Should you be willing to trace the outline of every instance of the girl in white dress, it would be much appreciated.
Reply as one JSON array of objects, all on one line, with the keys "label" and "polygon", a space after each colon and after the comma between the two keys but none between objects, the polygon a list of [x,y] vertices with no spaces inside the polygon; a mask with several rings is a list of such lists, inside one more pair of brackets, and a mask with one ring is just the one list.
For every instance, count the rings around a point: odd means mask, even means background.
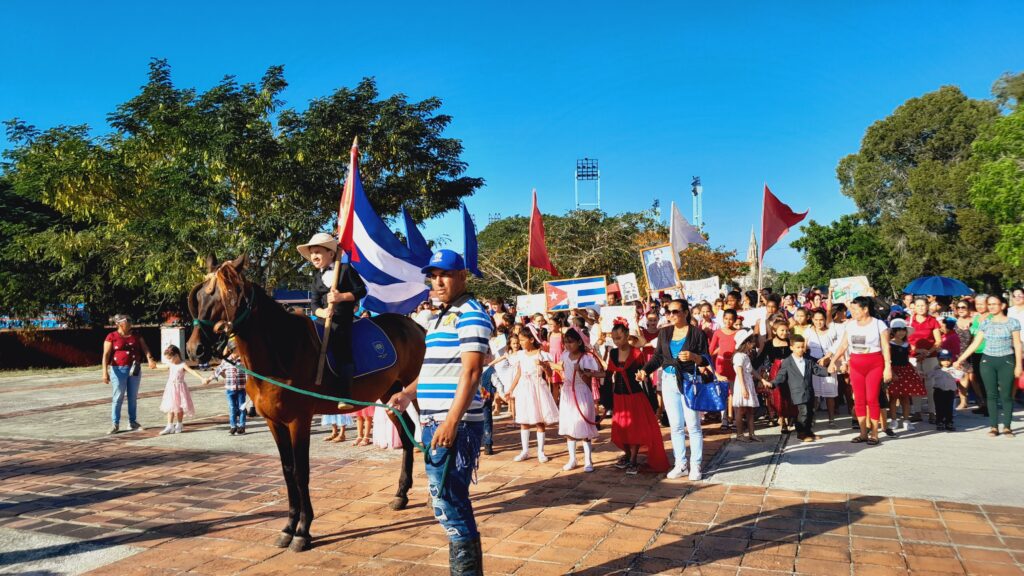
[{"label": "girl in white dress", "polygon": [[[735,420],[737,427],[737,440],[752,441],[761,441],[754,434],[754,412],[759,405],[753,367],[751,361],[751,357],[754,353],[756,339],[752,330],[743,329],[735,334],[736,350],[732,360],[736,376],[733,388],[732,404],[736,411]],[[748,434],[747,439],[743,437],[744,428],[747,428]]]},{"label": "girl in white dress", "polygon": [[536,427],[538,454],[538,460],[543,463],[550,459],[544,454],[545,431],[546,425],[558,423],[558,408],[551,393],[547,380],[551,375],[550,356],[541,350],[541,340],[535,327],[530,325],[519,334],[520,343],[523,349],[517,353],[515,362],[516,368],[508,394],[516,399],[516,422],[520,425],[522,452],[513,459],[518,462],[528,458],[529,435],[531,427]]},{"label": "girl in white dress", "polygon": [[515,371],[515,362],[516,355],[521,349],[519,337],[509,332],[507,336],[507,345],[500,353],[492,352],[497,357],[488,365],[495,369],[495,378],[493,382],[497,391],[493,402],[493,412],[496,416],[500,411],[500,404],[504,401],[509,407],[513,420],[515,419],[515,412],[513,400],[508,393]]},{"label": "girl in white dress", "polygon": [[569,328],[563,336],[563,345],[565,349],[561,355],[560,362],[551,366],[564,375],[559,404],[559,434],[567,438],[569,461],[562,469],[569,471],[576,467],[576,447],[578,441],[582,441],[584,450],[584,472],[593,472],[591,439],[598,436],[596,425],[596,412],[593,394],[590,383],[595,374],[601,372],[595,356],[586,349],[582,335],[574,328]]},{"label": "girl in white dress", "polygon": [[159,409],[167,414],[167,425],[159,434],[181,433],[183,429],[182,421],[184,416],[194,416],[194,405],[185,380],[186,371],[203,382],[203,376],[190,368],[182,361],[180,349],[173,345],[169,345],[164,351],[164,357],[169,374]]}]

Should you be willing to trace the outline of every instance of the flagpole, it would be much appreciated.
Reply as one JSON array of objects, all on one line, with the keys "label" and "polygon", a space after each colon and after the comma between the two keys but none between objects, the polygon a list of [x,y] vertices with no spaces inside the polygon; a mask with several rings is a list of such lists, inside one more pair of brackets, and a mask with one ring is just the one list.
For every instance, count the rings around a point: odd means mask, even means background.
[{"label": "flagpole", "polygon": [[528,226],[528,239],[527,262],[527,276],[526,291],[527,295],[531,295],[531,275],[532,269],[530,255],[531,257],[532,245],[532,238],[533,220],[536,204],[535,188],[533,191],[533,203],[531,209],[531,213]]},{"label": "flagpole", "polygon": [[760,306],[760,300],[762,291],[763,273],[764,238],[764,192],[767,188],[766,181],[763,182],[762,197],[762,233],[761,244],[758,251],[758,276],[757,301],[753,303],[755,307]]},{"label": "flagpole", "polygon": [[[322,340],[315,383],[316,387],[321,385],[325,366],[332,325],[334,306],[334,302],[328,302],[327,317],[324,324],[324,334]],[[331,291],[327,294],[336,293],[340,276],[341,256],[342,248],[340,245],[335,252],[334,265],[334,274],[332,280]],[[355,184],[352,181],[354,174],[350,155],[350,165],[349,182],[346,182],[345,187]],[[358,148],[358,137],[356,136],[353,142],[353,150]],[[353,224],[350,222],[346,222],[346,227]],[[340,224],[339,220],[339,237],[341,234]],[[339,219],[343,216],[339,212]]]}]

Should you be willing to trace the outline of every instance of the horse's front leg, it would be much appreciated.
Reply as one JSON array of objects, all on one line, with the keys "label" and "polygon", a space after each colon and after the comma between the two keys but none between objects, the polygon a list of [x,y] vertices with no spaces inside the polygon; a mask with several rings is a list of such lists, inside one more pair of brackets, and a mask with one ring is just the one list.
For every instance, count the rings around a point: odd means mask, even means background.
[{"label": "horse's front leg", "polygon": [[[408,493],[413,483],[413,467],[415,450],[414,443],[414,437],[410,436],[400,424],[397,417],[389,411],[388,417],[400,431],[403,452],[402,465],[397,491],[390,505],[392,510],[402,510],[406,508],[409,502]],[[403,412],[400,417],[410,431],[415,431],[415,424],[409,412]]]},{"label": "horse's front leg", "polygon": [[277,547],[284,548],[290,545],[296,532],[300,514],[299,493],[294,474],[294,450],[288,428],[283,424],[267,419],[268,424],[278,449],[288,496],[288,521],[275,543]]},{"label": "horse's front leg", "polygon": [[295,532],[295,536],[290,545],[290,550],[300,552],[308,549],[311,541],[310,528],[314,515],[309,489],[310,466],[309,459],[311,420],[311,415],[290,422],[288,428],[291,438],[292,450],[294,462],[294,477],[297,489],[299,512],[298,522]]}]

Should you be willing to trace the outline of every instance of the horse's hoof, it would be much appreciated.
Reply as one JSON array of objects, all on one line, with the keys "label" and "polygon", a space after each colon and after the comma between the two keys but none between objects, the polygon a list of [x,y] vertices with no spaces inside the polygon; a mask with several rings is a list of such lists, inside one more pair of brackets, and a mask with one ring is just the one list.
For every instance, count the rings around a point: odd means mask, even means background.
[{"label": "horse's hoof", "polygon": [[403,510],[407,507],[409,500],[407,496],[397,496],[393,498],[390,504],[390,508],[395,511]]},{"label": "horse's hoof", "polygon": [[278,537],[274,544],[275,547],[282,548],[288,548],[293,541],[294,536],[291,534],[282,532]]},{"label": "horse's hoof", "polygon": [[295,552],[302,552],[308,550],[310,547],[310,538],[301,536],[295,536],[291,543],[288,547],[290,551]]}]

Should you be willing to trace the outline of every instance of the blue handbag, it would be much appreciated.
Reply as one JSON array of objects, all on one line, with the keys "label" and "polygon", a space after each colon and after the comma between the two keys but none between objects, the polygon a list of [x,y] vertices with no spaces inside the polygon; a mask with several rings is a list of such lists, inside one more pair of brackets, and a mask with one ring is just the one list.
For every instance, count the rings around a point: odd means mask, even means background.
[{"label": "blue handbag", "polygon": [[704,412],[717,412],[726,410],[728,401],[729,383],[718,380],[710,357],[703,355],[713,376],[712,380],[705,383],[695,364],[692,373],[684,372],[679,383],[684,400],[689,409]]}]

